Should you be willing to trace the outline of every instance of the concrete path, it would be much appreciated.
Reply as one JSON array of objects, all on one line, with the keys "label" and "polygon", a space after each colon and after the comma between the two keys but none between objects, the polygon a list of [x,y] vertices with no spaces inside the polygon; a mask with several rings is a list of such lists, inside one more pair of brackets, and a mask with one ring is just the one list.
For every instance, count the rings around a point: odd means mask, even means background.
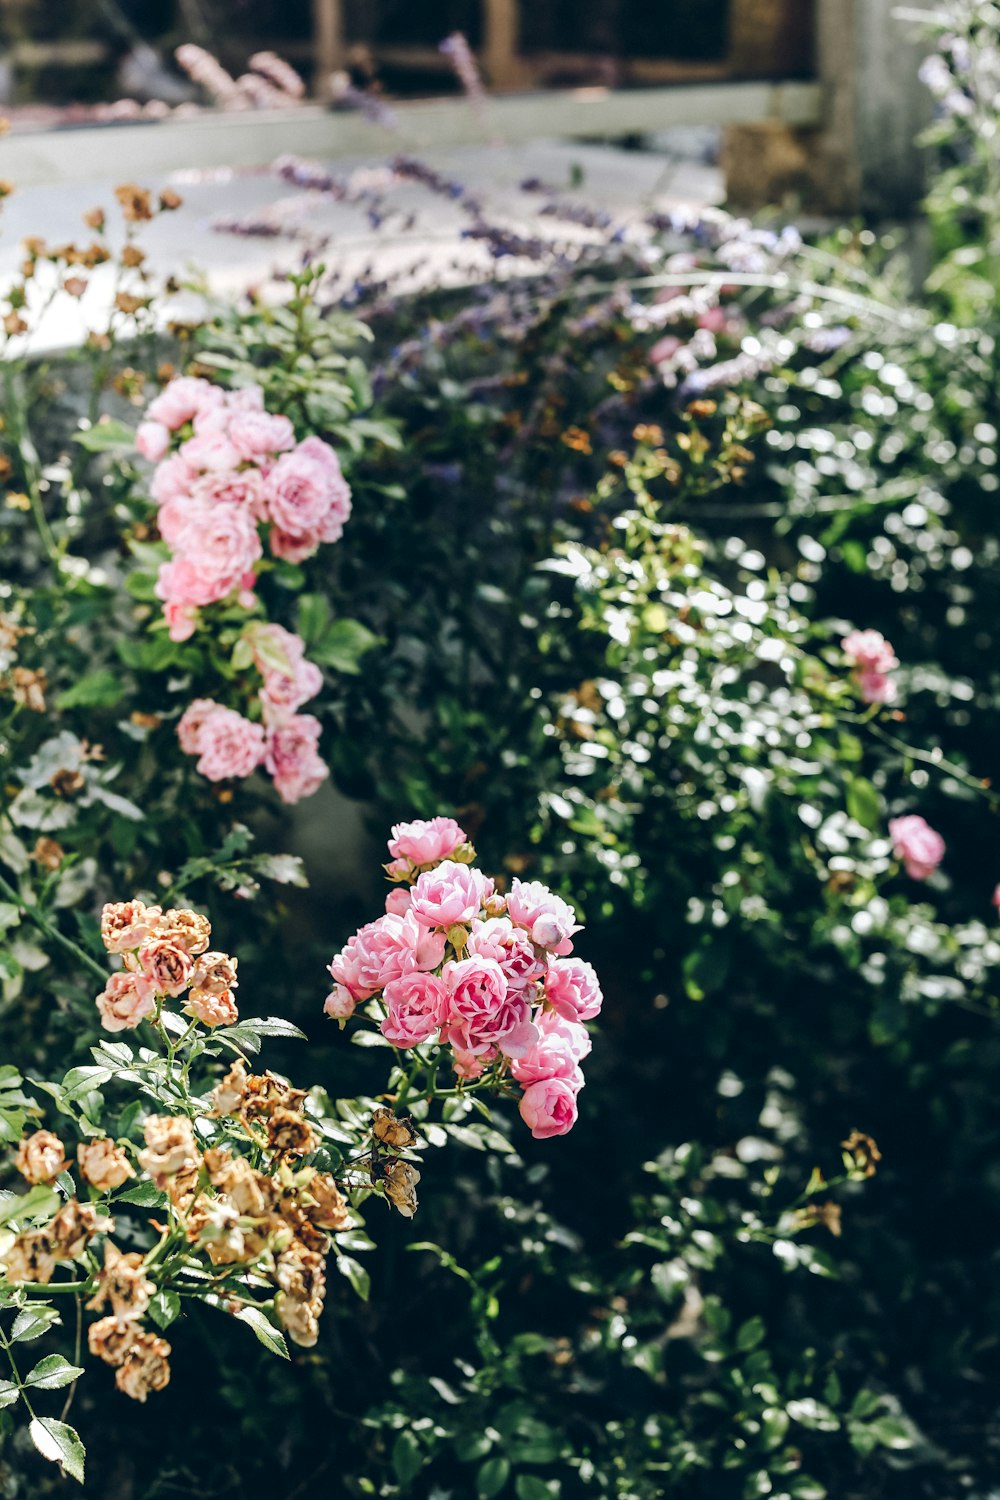
[{"label": "concrete path", "polygon": [[[194,164],[159,180],[139,179],[147,187],[175,186],[184,198],[184,207],[145,227],[141,239],[154,274],[163,277],[197,269],[216,293],[234,294],[267,279],[274,267],[295,265],[302,250],[293,243],[216,232],[215,223],[278,213],[311,235],[330,236],[323,256],[327,263],[352,273],[364,266],[403,268],[419,263],[447,272],[460,255],[463,265],[489,265],[486,249],[459,237],[468,220],[457,207],[409,182],[391,187],[386,202],[395,211],[380,231],[373,230],[362,207],[314,195],[304,196],[265,169],[199,168]],[[470,146],[421,152],[422,160],[479,195],[528,232],[539,232],[533,212],[539,202],[518,191],[521,181],[535,177],[562,189],[567,196],[627,218],[650,209],[720,202],[724,191],[720,172],[705,161],[711,133],[682,130],[659,138],[657,151],[634,152],[576,142],[537,141],[525,146]],[[73,181],[16,190],[3,206],[0,221],[0,286],[9,285],[22,258],[21,240],[34,234],[53,244],[90,239],[81,215],[98,204],[114,210],[114,138],[109,131],[106,157],[82,161]],[[32,344],[39,351],[76,345],[90,328],[101,327],[112,292],[110,268],[99,269],[80,304],[60,296],[48,312]],[[330,167],[340,178],[362,169],[378,169],[407,142],[387,138],[385,154],[338,161]],[[575,227],[549,220],[551,234],[571,236]]]}]

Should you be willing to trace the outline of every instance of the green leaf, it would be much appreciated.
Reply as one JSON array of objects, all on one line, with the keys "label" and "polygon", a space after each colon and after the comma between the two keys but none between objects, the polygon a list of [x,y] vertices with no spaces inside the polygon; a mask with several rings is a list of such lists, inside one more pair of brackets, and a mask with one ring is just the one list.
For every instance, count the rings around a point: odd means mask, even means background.
[{"label": "green leaf", "polygon": [[55,707],[62,709],[80,706],[109,707],[119,702],[125,690],[121,676],[107,669],[102,669],[86,675],[58,696]]},{"label": "green leaf", "polygon": [[166,1195],[150,1181],[144,1181],[115,1195],[113,1201],[116,1206],[120,1204],[129,1204],[141,1207],[160,1207],[165,1201]]},{"label": "green leaf", "polygon": [[915,1447],[916,1435],[912,1425],[903,1418],[887,1415],[875,1419],[867,1424],[867,1432],[879,1445],[895,1450],[903,1450]]},{"label": "green leaf", "polygon": [[359,1262],[348,1256],[338,1256],[337,1263],[339,1271],[347,1277],[353,1289],[362,1300],[367,1301],[370,1293],[370,1276],[368,1272]]},{"label": "green leaf", "polygon": [[765,1337],[766,1331],[762,1318],[755,1316],[743,1324],[738,1331],[736,1338],[736,1348],[742,1352],[747,1352],[757,1347]]},{"label": "green leaf", "polygon": [[685,957],[682,968],[686,992],[691,999],[700,1000],[720,989],[728,977],[731,959],[729,947],[719,935],[715,935]]},{"label": "green leaf", "polygon": [[51,1418],[35,1418],[30,1423],[29,1434],[36,1448],[46,1459],[58,1463],[65,1472],[82,1484],[84,1480],[85,1448],[76,1431],[69,1425]]},{"label": "green leaf", "polygon": [[880,824],[882,817],[882,798],[872,783],[863,777],[854,777],[847,783],[846,794],[846,802],[849,816],[869,831],[875,830]]},{"label": "green leaf", "polygon": [[515,1484],[515,1492],[518,1500],[551,1500],[559,1494],[559,1481],[546,1481],[536,1476],[529,1474],[522,1474],[517,1477]]},{"label": "green leaf", "polygon": [[59,1320],[59,1313],[48,1304],[40,1303],[23,1308],[17,1315],[12,1326],[10,1337],[12,1342],[30,1342],[42,1335]]},{"label": "green leaf", "polygon": [[59,1207],[59,1195],[47,1184],[39,1184],[29,1189],[27,1193],[20,1195],[14,1195],[0,1203],[0,1225],[15,1219],[20,1222],[36,1216],[49,1215]]},{"label": "green leaf", "polygon": [[60,1355],[52,1354],[41,1359],[24,1380],[25,1387],[34,1387],[45,1390],[59,1389],[72,1383],[84,1373],[84,1369],[71,1364]]},{"label": "green leaf", "polygon": [[319,642],[312,648],[311,657],[320,664],[328,666],[347,674],[358,674],[360,658],[377,644],[379,638],[357,621],[342,619],[334,622]]},{"label": "green leaf", "polygon": [[309,884],[303,860],[299,857],[287,854],[264,854],[253,857],[252,867],[255,874],[285,885],[291,885],[301,888],[307,888]]},{"label": "green leaf", "polygon": [[492,1500],[505,1486],[509,1478],[511,1466],[509,1460],[501,1455],[487,1460],[479,1467],[476,1483],[478,1500]]},{"label": "green leaf", "polygon": [[150,1318],[162,1329],[166,1329],[179,1315],[181,1306],[180,1298],[178,1294],[166,1288],[161,1288],[151,1297],[148,1310]]},{"label": "green leaf", "polygon": [[19,1398],[20,1393],[19,1388],[14,1382],[7,1380],[0,1380],[0,1409],[3,1409],[16,1403]]},{"label": "green leaf", "polygon": [[88,452],[101,452],[125,449],[135,449],[135,431],[124,424],[114,420],[103,420],[93,426],[74,434],[74,440]]},{"label": "green leaf", "polygon": [[397,1436],[392,1449],[392,1461],[398,1482],[405,1489],[424,1465],[425,1456],[415,1436],[407,1430],[403,1430]]},{"label": "green leaf", "polygon": [[235,1314],[236,1319],[247,1324],[252,1330],[259,1341],[272,1353],[287,1360],[290,1356],[284,1336],[265,1316],[258,1307],[248,1306]]}]

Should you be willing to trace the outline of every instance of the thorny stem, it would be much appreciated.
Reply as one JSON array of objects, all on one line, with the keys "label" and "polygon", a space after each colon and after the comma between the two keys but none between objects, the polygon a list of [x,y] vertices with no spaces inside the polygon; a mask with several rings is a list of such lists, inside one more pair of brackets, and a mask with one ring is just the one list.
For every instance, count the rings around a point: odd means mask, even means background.
[{"label": "thorny stem", "polygon": [[102,985],[107,984],[108,974],[104,967],[80,946],[47,921],[34,907],[24,902],[19,893],[0,875],[0,893],[37,927],[48,938],[83,963],[91,973],[101,980]]}]

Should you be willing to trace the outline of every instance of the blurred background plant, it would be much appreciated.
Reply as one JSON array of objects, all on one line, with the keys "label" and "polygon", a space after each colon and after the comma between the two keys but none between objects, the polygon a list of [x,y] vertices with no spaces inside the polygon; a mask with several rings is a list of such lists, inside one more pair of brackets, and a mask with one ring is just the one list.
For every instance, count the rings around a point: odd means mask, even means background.
[{"label": "blurred background plant", "polygon": [[[428,1247],[395,1227],[370,1261],[378,1296],[330,1308],[318,1349],[250,1390],[226,1336],[178,1368],[155,1416],[139,1415],[114,1467],[95,1472],[108,1495],[234,1494],[259,1483],[290,1499],[323,1482],[353,1495],[612,1496],[987,1497],[1000,1481],[995,1235],[998,1203],[996,841],[997,408],[991,174],[996,164],[993,6],[937,6],[940,63],[925,70],[945,112],[932,129],[945,165],[929,196],[935,259],[925,288],[916,284],[907,234],[853,225],[803,243],[797,233],[710,213],[617,221],[571,184],[528,183],[514,216],[420,162],[398,160],[380,181],[377,219],[403,183],[458,204],[490,270],[460,288],[311,269],[284,311],[259,295],[147,349],[147,392],[161,363],[274,381],[275,408],[294,410],[347,309],[375,335],[351,356],[352,411],[310,411],[310,425],[337,445],[355,492],[355,513],[336,554],[291,580],[288,620],[308,639],[347,611],[373,642],[359,673],[331,676],[322,699],[333,780],[379,827],[401,816],[455,813],[493,870],[545,879],[579,901],[609,1000],[577,1131],[545,1158],[532,1146],[429,1160],[421,1190]],[[44,480],[42,519],[54,534],[74,516],[73,567],[51,572],[26,510],[3,511],[23,596],[52,626],[15,644],[65,694],[82,674],[67,598],[114,668],[119,698],[14,715],[4,782],[62,732],[106,745],[115,789],[144,812],[109,829],[105,764],[78,754],[86,790],[74,862],[48,870],[21,835],[12,925],[37,893],[48,926],[67,933],[108,887],[205,889],[218,870],[241,897],[255,877],[236,819],[277,850],[299,836],[252,783],[229,802],[195,785],[162,727],[155,770],[123,752],[125,709],[154,714],[185,659],[143,663],[144,621],[123,605],[121,541],[152,516],[132,459],[83,449],[86,477],[65,478],[78,409],[57,394],[65,373],[25,366]],[[246,953],[246,991],[311,1034],[315,1072],[339,1095],[374,1089],[372,1058],[319,1025],[321,965],[366,911],[371,887],[324,857],[345,813],[329,793],[310,808],[312,888],[222,916],[226,945]],[[1,1023],[5,1050],[32,1070],[65,1045],[73,983],[16,957]],[[899,657],[896,702],[866,705],[840,642],[853,624],[882,632]],[[945,837],[944,862],[918,886],[895,854],[889,820],[916,812]],[[344,191],[323,169],[285,161],[280,174],[318,194]],[[196,1459],[163,1448],[163,1425],[205,1435]],[[10,1492],[42,1493],[26,1458],[7,1457]],[[75,897],[54,896],[90,854],[98,862]],[[37,929],[29,952],[55,959],[59,940]],[[111,1416],[80,1397],[90,1438]],[[18,444],[8,449],[15,492],[27,493]],[[265,1400],[276,1437],[260,1439]]]}]

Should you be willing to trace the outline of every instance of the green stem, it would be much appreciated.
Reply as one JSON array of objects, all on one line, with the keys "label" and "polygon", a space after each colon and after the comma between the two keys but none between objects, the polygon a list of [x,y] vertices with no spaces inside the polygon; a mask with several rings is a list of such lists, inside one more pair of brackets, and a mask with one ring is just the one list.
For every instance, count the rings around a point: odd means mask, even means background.
[{"label": "green stem", "polygon": [[108,971],[80,946],[66,936],[56,927],[51,924],[33,907],[25,903],[17,891],[0,875],[0,893],[37,927],[50,940],[80,961],[105,985],[108,979]]},{"label": "green stem", "polygon": [[34,1419],[35,1414],[21,1379],[12,1350],[11,1345],[2,1329],[0,1329],[0,1344],[6,1352],[15,1383],[31,1417]]}]

